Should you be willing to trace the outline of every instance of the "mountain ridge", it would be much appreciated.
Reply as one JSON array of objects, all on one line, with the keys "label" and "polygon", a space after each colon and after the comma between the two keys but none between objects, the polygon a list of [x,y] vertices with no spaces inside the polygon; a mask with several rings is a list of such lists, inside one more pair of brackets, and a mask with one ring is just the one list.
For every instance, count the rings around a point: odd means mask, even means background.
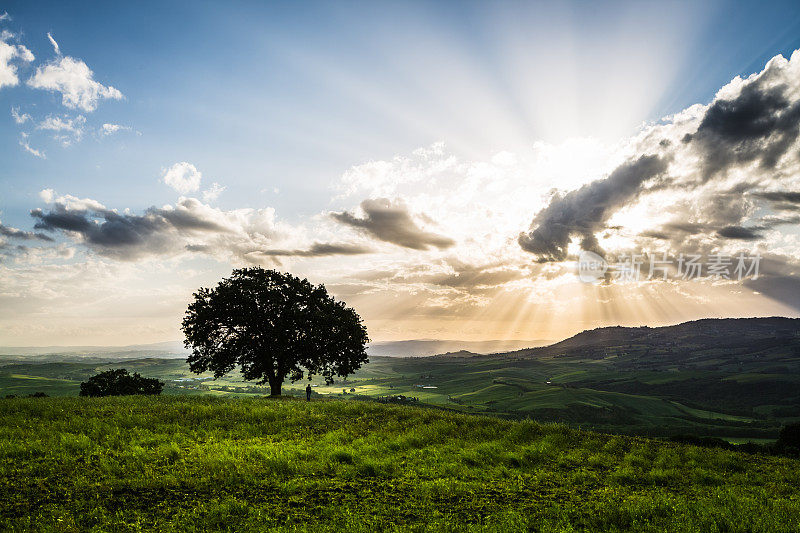
[{"label": "mountain ridge", "polygon": [[800,347],[800,318],[778,317],[753,317],[749,318],[708,318],[684,322],[675,325],[654,327],[644,326],[633,327],[609,326],[586,330],[551,345],[490,354],[494,356],[519,357],[557,357],[598,359],[609,355],[608,349],[627,347],[639,353],[644,345],[648,352],[659,350],[674,354],[681,351],[699,351],[729,347],[741,348],[759,341],[771,345],[782,343]]}]

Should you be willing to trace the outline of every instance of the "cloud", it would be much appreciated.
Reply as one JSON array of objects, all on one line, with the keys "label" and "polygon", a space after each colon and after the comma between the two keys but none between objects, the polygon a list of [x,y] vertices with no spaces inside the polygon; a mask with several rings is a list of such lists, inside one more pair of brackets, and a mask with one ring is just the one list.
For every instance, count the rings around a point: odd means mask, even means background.
[{"label": "cloud", "polygon": [[47,242],[51,242],[55,239],[53,239],[47,235],[40,233],[29,232],[6,226],[0,223],[0,236],[3,236],[15,239],[24,240],[38,240]]},{"label": "cloud", "polygon": [[105,86],[94,80],[94,75],[92,71],[83,61],[67,56],[59,57],[37,68],[35,75],[28,80],[28,85],[34,88],[58,92],[62,94],[62,104],[66,107],[72,109],[80,109],[86,112],[90,112],[95,110],[100,100],[105,99],[120,100],[124,98],[123,93],[111,86]]},{"label": "cloud", "polygon": [[2,12],[4,13],[0,14],[0,21],[2,21],[11,20],[11,19],[10,15],[6,12]]},{"label": "cloud", "polygon": [[147,256],[175,254],[185,249],[185,239],[209,233],[217,234],[226,232],[226,228],[213,218],[207,217],[201,208],[189,199],[184,200],[174,207],[150,208],[143,215],[121,214],[91,202],[70,202],[68,198],[56,199],[54,206],[50,210],[34,209],[30,215],[36,220],[35,229],[47,231],[62,231],[101,255],[122,260],[132,260]]},{"label": "cloud", "polygon": [[407,273],[402,276],[405,282],[414,281],[462,290],[466,293],[476,293],[496,290],[507,283],[530,277],[530,271],[526,268],[503,261],[475,264],[462,261],[456,258],[451,257],[445,259],[441,264],[429,270],[413,273]]},{"label": "cloud", "polygon": [[11,106],[11,114],[16,124],[21,125],[33,119],[30,114],[24,113],[20,113],[20,108],[17,106]]},{"label": "cloud", "polygon": [[791,64],[781,56],[771,59],[762,73],[742,83],[739,93],[735,95],[718,97],[709,107],[695,132],[684,136],[683,143],[692,145],[699,151],[702,162],[702,177],[707,180],[735,166],[757,161],[764,170],[772,169],[796,140],[800,131],[800,100],[796,96],[796,81],[789,77],[800,75],[800,57],[793,56]]},{"label": "cloud", "polygon": [[52,36],[50,32],[48,32],[47,35],[48,39],[53,47],[55,52],[57,55],[61,55],[60,49],[58,44]]},{"label": "cloud", "polygon": [[[547,206],[536,214],[528,232],[520,234],[518,241],[522,249],[536,255],[541,262],[564,261],[571,237],[580,237],[582,249],[601,252],[602,242],[627,241],[627,246],[640,245],[622,234],[634,227],[639,238],[668,241],[676,248],[708,248],[728,242],[760,241],[768,237],[768,230],[784,222],[756,217],[760,210],[759,200],[766,200],[779,209],[793,209],[800,196],[780,187],[791,182],[797,174],[800,130],[800,52],[796,50],[789,61],[779,55],[769,61],[762,71],[745,79],[736,78],[720,90],[708,106],[696,105],[646,128],[629,143],[628,149],[632,154],[606,177],[563,195],[555,195]],[[648,221],[652,227],[638,228]]]},{"label": "cloud", "polygon": [[399,202],[393,203],[389,200],[384,198],[364,200],[360,206],[363,216],[358,217],[348,212],[331,213],[331,217],[341,223],[358,229],[377,239],[404,247],[419,250],[426,250],[432,247],[443,249],[453,246],[456,242],[451,239],[434,233],[424,231],[418,226],[409,213],[405,205]]},{"label": "cloud", "polygon": [[729,239],[749,241],[762,239],[762,235],[760,232],[760,228],[749,228],[741,226],[727,226],[717,231],[718,236]]},{"label": "cloud", "polygon": [[54,132],[54,139],[60,142],[66,146],[78,141],[82,138],[86,121],[85,117],[81,115],[74,118],[66,116],[51,116],[47,117],[37,125],[37,129]]},{"label": "cloud", "polygon": [[749,193],[753,196],[773,202],[778,205],[785,204],[800,204],[800,192],[796,191],[788,191],[780,190],[776,191],[756,191]]},{"label": "cloud", "polygon": [[337,255],[358,255],[371,253],[374,251],[368,247],[362,245],[347,243],[313,243],[309,248],[305,249],[283,250],[267,250],[255,252],[256,255],[277,257],[284,256],[307,257],[317,257]]},{"label": "cloud", "polygon": [[17,62],[30,63],[36,58],[25,46],[12,44],[8,42],[15,35],[4,29],[0,34],[0,89],[6,86],[15,86],[20,82],[17,73],[18,67]]},{"label": "cloud", "polygon": [[55,198],[55,191],[50,188],[41,190],[39,193],[39,197],[46,203],[52,203]]},{"label": "cloud", "polygon": [[22,146],[25,151],[33,155],[38,158],[42,159],[46,159],[45,153],[39,150],[32,148],[29,144],[27,140],[27,135],[23,134],[22,138],[19,142],[20,146]]},{"label": "cloud", "polygon": [[204,201],[208,202],[213,201],[218,199],[220,195],[226,188],[215,181],[210,188],[202,192],[202,196]]},{"label": "cloud", "polygon": [[156,256],[169,257],[191,252],[208,254],[221,259],[257,263],[282,257],[308,257],[363,254],[372,250],[358,244],[314,242],[304,247],[296,229],[276,220],[274,209],[244,209],[225,211],[210,206],[194,198],[181,198],[176,204],[150,208],[139,214],[117,212],[92,199],[75,197],[68,195],[57,197],[51,189],[45,189],[39,195],[52,206],[47,209],[33,209],[30,214],[36,220],[34,229],[50,232],[60,232],[102,256],[124,261],[131,261]]},{"label": "cloud", "polygon": [[101,132],[104,136],[108,136],[117,133],[121,131],[130,131],[132,128],[129,126],[120,125],[118,124],[104,123],[101,128]]},{"label": "cloud", "polygon": [[166,169],[162,169],[162,181],[167,185],[171,187],[181,194],[185,194],[199,190],[202,175],[195,166],[187,162],[179,162]]},{"label": "cloud", "polygon": [[582,238],[581,247],[586,250],[599,251],[595,233],[603,229],[607,220],[618,209],[637,196],[641,192],[643,183],[665,174],[667,167],[666,161],[658,156],[644,155],[636,159],[626,161],[604,179],[597,180],[563,196],[556,196],[545,209],[539,212],[532,222],[530,231],[519,235],[518,242],[524,250],[537,255],[541,262],[562,261],[567,258],[567,248],[573,235]]},{"label": "cloud", "polygon": [[342,192],[340,198],[366,192],[371,197],[386,197],[395,195],[402,186],[417,186],[422,183],[427,183],[441,175],[458,169],[458,161],[456,157],[445,153],[445,145],[441,142],[437,142],[428,147],[420,148],[413,151],[412,157],[395,156],[391,161],[369,161],[352,167],[343,174],[337,184],[338,189]]}]

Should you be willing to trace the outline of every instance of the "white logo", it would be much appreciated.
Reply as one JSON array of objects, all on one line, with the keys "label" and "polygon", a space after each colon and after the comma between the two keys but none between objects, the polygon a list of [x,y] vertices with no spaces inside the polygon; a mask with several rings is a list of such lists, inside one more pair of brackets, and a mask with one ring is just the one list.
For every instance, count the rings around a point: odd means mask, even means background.
[{"label": "white logo", "polygon": [[589,251],[582,251],[578,259],[577,270],[578,276],[581,281],[587,283],[594,283],[603,279],[608,269],[608,265],[604,258],[597,254]]}]

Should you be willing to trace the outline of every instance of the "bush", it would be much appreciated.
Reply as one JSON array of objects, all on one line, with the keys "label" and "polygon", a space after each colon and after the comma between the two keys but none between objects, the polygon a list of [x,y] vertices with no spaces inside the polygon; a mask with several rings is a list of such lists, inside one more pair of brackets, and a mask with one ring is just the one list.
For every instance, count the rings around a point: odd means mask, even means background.
[{"label": "bush", "polygon": [[702,437],[694,435],[676,435],[669,438],[668,440],[678,443],[685,444],[708,448],[719,448],[729,450],[733,450],[737,447],[722,439],[714,437]]},{"label": "bush", "polygon": [[783,453],[796,454],[800,451],[800,423],[793,424],[789,424],[782,429],[779,435],[776,445],[779,451]]},{"label": "bush", "polygon": [[116,369],[103,372],[92,377],[87,381],[80,384],[80,396],[98,397],[103,396],[138,395],[159,395],[162,391],[164,383],[157,379],[142,377],[138,372],[131,375],[124,369]]}]

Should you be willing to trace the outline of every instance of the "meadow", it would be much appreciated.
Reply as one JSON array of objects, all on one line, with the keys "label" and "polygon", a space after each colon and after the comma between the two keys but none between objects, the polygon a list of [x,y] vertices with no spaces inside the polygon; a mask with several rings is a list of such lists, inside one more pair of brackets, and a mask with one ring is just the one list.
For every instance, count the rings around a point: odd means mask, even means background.
[{"label": "meadow", "polygon": [[[688,434],[717,437],[737,442],[774,440],[783,425],[800,421],[800,379],[796,370],[780,373],[766,366],[762,359],[745,371],[722,369],[617,369],[611,363],[620,359],[594,360],[541,359],[501,356],[476,357],[437,356],[412,358],[376,357],[354,374],[329,385],[318,379],[312,381],[315,398],[366,399],[400,395],[417,398],[425,405],[459,412],[564,423],[575,427],[613,433],[655,436]],[[80,383],[97,373],[112,368],[123,368],[165,381],[164,395],[208,395],[218,397],[260,397],[270,393],[268,387],[245,381],[236,370],[216,381],[211,374],[192,375],[183,359],[141,359],[117,362],[63,362],[6,364],[0,367],[0,396],[12,395],[23,396],[40,392],[53,396],[77,396]],[[284,395],[304,396],[305,382],[291,383],[284,383]]]},{"label": "meadow", "polygon": [[795,459],[738,453],[641,438],[581,431],[562,425],[510,420],[417,407],[325,399],[308,402],[292,398],[221,398],[210,396],[162,396],[91,398],[19,398],[0,401],[0,531],[472,531],[647,531],[748,532],[800,530],[800,463]]}]

